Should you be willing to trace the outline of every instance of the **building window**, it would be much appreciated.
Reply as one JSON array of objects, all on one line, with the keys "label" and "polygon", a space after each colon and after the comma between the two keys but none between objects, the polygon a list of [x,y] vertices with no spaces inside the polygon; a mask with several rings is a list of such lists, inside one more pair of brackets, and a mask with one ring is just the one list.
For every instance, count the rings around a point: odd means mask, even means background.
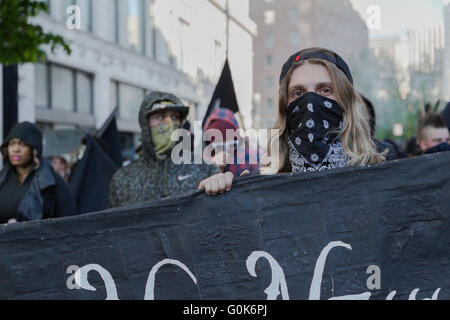
[{"label": "building window", "polygon": [[266,101],[266,109],[272,110],[274,107],[274,99],[272,98],[267,98]]},{"label": "building window", "polygon": [[290,44],[294,46],[298,46],[300,42],[300,33],[297,31],[291,31],[289,34],[289,40]]},{"label": "building window", "polygon": [[265,78],[265,82],[266,88],[270,88],[269,89],[274,87],[274,80],[273,76],[268,76]]},{"label": "building window", "polygon": [[156,27],[153,26],[152,29],[152,57],[155,59],[157,59],[157,31]]},{"label": "building window", "polygon": [[270,48],[274,47],[274,37],[273,33],[266,33],[264,36],[264,44],[266,48]]},{"label": "building window", "polygon": [[105,23],[107,27],[105,31],[105,39],[112,42],[119,43],[119,26],[118,28],[119,17],[118,0],[108,0],[111,1],[111,13],[102,17],[105,21]]},{"label": "building window", "polygon": [[275,11],[273,10],[266,10],[264,13],[264,21],[265,25],[271,25],[275,23]]},{"label": "building window", "polygon": [[140,107],[144,98],[145,90],[141,88],[126,84],[113,81],[111,85],[110,99],[114,107],[117,106],[119,107],[119,115],[121,119],[136,121],[138,118]]},{"label": "building window", "polygon": [[189,45],[191,45],[192,44],[185,40],[188,38],[189,28],[189,23],[183,19],[179,18],[179,36],[180,34],[179,43],[179,52],[177,58],[177,68],[182,71],[185,71],[186,64],[185,63],[185,54],[187,50],[186,50]]},{"label": "building window", "polygon": [[119,44],[134,51],[141,53],[144,53],[144,37],[145,39],[144,30],[144,4],[143,0],[117,0],[118,19],[118,36]]},{"label": "building window", "polygon": [[35,104],[37,107],[46,108],[50,105],[49,100],[49,92],[50,88],[49,83],[49,78],[48,65],[41,63],[37,63],[35,66]]},{"label": "building window", "polygon": [[267,54],[269,55],[266,55],[265,61],[265,65],[268,67],[272,66],[273,64],[273,56],[271,54]]},{"label": "building window", "polygon": [[75,97],[74,93],[75,89],[74,78],[74,72],[70,69],[52,65],[50,74],[51,78],[51,108],[57,110],[69,111],[71,112],[75,110]]},{"label": "building window", "polygon": [[294,7],[290,9],[289,14],[291,22],[295,22],[294,23],[299,21],[300,19],[299,10],[295,7]]},{"label": "building window", "polygon": [[77,72],[75,76],[76,82],[76,111],[80,113],[87,114],[92,114],[93,94],[92,78],[88,75],[84,73]]},{"label": "building window", "polygon": [[69,112],[74,112],[82,114],[93,114],[93,78],[90,74],[73,69],[49,63],[37,63],[35,66],[35,104],[38,108],[58,110]]},{"label": "building window", "polygon": [[119,83],[116,81],[111,81],[110,84],[110,92],[109,90],[110,97],[109,102],[111,107],[114,108],[118,107],[119,105],[119,98],[118,100],[119,95],[118,86],[119,88]]}]

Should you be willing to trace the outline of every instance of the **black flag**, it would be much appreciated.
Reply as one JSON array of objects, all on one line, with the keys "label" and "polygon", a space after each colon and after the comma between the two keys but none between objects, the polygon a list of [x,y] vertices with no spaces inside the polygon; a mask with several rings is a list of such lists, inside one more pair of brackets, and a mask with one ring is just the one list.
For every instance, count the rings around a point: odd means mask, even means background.
[{"label": "black flag", "polygon": [[119,134],[117,128],[115,110],[95,136],[87,135],[85,139],[86,147],[82,158],[77,162],[70,178],[69,185],[74,195],[80,214],[99,211],[103,210],[107,208],[110,182],[114,174],[122,165],[122,160]]},{"label": "black flag", "polygon": [[239,112],[239,108],[234,88],[231,72],[229,65],[228,60],[226,60],[222,73],[214,92],[203,121],[203,126],[204,126],[208,118],[216,108],[223,108],[228,109],[235,113]]},{"label": "black flag", "polygon": [[116,165],[117,167],[121,167],[123,160],[121,151],[119,131],[118,132],[116,121],[117,107],[105,122],[101,129],[98,130],[96,136],[100,141],[105,151]]}]

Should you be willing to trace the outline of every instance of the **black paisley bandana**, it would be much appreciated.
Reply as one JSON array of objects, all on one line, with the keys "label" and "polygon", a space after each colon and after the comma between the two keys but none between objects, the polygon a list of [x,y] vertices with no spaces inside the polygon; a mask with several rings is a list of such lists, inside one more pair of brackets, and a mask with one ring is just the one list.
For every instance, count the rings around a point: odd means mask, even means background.
[{"label": "black paisley bandana", "polygon": [[312,92],[308,92],[290,104],[287,113],[289,136],[289,143],[291,151],[290,158],[292,164],[293,172],[303,171],[319,171],[326,169],[346,166],[347,158],[344,153],[337,132],[343,126],[343,111],[337,102]]}]

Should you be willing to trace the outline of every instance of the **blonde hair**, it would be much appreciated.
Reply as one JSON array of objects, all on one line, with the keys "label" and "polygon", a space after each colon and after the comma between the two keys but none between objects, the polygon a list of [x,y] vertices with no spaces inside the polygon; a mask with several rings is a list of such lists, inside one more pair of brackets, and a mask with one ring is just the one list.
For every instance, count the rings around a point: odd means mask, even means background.
[{"label": "blonde hair", "polygon": [[[274,127],[275,133],[271,136],[268,147],[268,154],[276,164],[271,164],[277,173],[291,171],[289,156],[287,121],[288,90],[291,77],[293,72],[299,67],[307,63],[322,65],[327,69],[331,77],[336,98],[344,113],[343,127],[337,132],[340,136],[344,151],[349,158],[348,166],[360,166],[379,163],[385,161],[386,150],[384,153],[378,153],[374,142],[371,137],[370,117],[361,97],[356,91],[343,72],[334,64],[325,60],[315,58],[311,58],[293,64],[292,66],[280,84],[279,93],[279,103],[278,118]],[[303,52],[307,53],[311,53],[319,51],[324,51],[334,56],[334,52],[319,48],[312,48]],[[278,156],[274,153],[276,149],[280,150]]]}]

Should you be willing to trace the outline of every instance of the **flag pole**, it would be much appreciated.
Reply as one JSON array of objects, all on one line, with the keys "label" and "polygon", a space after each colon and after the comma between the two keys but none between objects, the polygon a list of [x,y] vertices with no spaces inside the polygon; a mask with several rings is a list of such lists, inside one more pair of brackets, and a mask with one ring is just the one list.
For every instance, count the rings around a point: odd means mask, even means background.
[{"label": "flag pole", "polygon": [[230,18],[229,11],[229,0],[226,0],[226,58],[228,61],[229,53],[229,22]]}]

